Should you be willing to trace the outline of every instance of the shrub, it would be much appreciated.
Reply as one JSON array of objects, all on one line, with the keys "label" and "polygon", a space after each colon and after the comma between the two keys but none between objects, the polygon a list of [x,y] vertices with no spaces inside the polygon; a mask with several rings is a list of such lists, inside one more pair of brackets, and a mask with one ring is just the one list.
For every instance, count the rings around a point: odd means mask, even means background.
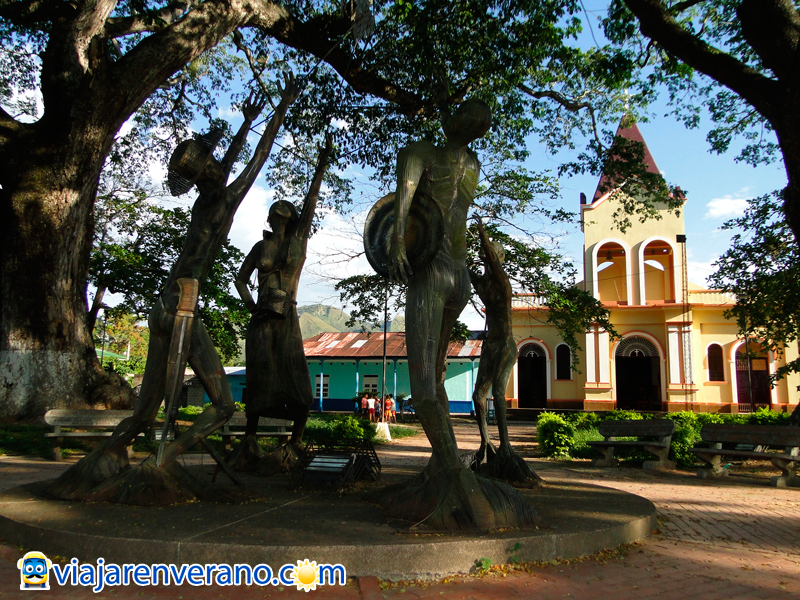
[{"label": "shrub", "polygon": [[204,407],[200,406],[195,406],[194,405],[190,406],[182,407],[178,409],[178,420],[194,421],[197,417],[197,416],[203,412]]},{"label": "shrub", "polygon": [[365,438],[366,437],[371,439],[375,435],[376,427],[373,423],[359,419],[350,415],[348,415],[340,419],[334,420],[331,429],[332,434],[338,437],[349,439]]},{"label": "shrub", "polygon": [[766,408],[760,408],[755,411],[745,416],[745,423],[753,425],[788,425],[788,422],[790,414],[787,412],[778,413]]},{"label": "shrub", "polygon": [[576,431],[574,426],[566,421],[563,417],[553,413],[544,412],[539,415],[537,422],[537,434],[539,446],[545,456],[561,458],[570,456],[575,444],[574,438]]},{"label": "shrub", "polygon": [[[682,412],[669,413],[666,417],[674,421],[676,427],[672,437],[670,459],[674,461],[677,466],[686,467],[693,465],[695,462],[695,456],[688,450],[695,447],[700,438],[700,430],[702,426],[698,414],[688,411],[680,411]],[[709,419],[708,422],[717,422]]]},{"label": "shrub", "polygon": [[326,439],[333,437],[340,437],[348,439],[353,439],[367,437],[370,439],[374,438],[376,431],[376,426],[372,423],[357,418],[352,415],[338,415],[333,418],[324,418],[314,417],[310,418],[306,426],[304,438],[309,441],[316,441]]},{"label": "shrub", "polygon": [[591,428],[576,429],[574,437],[574,445],[570,453],[573,458],[594,458],[598,456],[597,452],[586,444],[590,441],[601,441],[604,439],[596,427],[589,427]]},{"label": "shrub", "polygon": [[596,428],[598,423],[602,420],[598,414],[593,412],[571,412],[564,415],[565,420],[573,425],[576,429],[576,430]]},{"label": "shrub", "polygon": [[646,416],[633,410],[617,409],[610,411],[605,411],[600,419],[605,420],[641,420],[646,418],[650,418],[650,414]]},{"label": "shrub", "polygon": [[[774,412],[768,409],[760,409],[749,414],[694,413],[689,411],[670,413],[662,417],[647,414],[643,415],[631,410],[617,410],[600,413],[572,413],[565,416],[545,412],[541,414],[537,423],[539,444],[544,455],[555,457],[593,458],[597,454],[585,443],[595,440],[601,440],[597,427],[598,422],[606,419],[617,420],[638,420],[643,418],[667,418],[673,420],[676,426],[672,439],[670,457],[680,467],[690,467],[697,464],[697,459],[690,449],[697,446],[701,441],[700,434],[702,427],[709,423],[752,424],[764,424],[787,425],[790,414]],[[650,460],[652,457],[638,449],[617,449],[615,453],[619,458],[627,458],[631,460]]]}]

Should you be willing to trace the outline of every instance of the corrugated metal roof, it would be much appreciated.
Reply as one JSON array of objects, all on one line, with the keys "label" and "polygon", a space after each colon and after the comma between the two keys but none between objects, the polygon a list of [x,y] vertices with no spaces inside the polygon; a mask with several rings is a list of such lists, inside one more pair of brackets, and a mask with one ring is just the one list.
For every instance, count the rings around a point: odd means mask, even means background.
[{"label": "corrugated metal roof", "polygon": [[[320,334],[304,340],[304,351],[307,358],[318,358],[331,359],[335,358],[368,359],[383,358],[384,333],[374,333],[330,332]],[[448,358],[480,358],[481,340],[467,340],[466,343],[451,343],[448,349]],[[407,354],[404,332],[389,332],[386,339],[386,348],[387,356],[393,358],[406,358]]]}]

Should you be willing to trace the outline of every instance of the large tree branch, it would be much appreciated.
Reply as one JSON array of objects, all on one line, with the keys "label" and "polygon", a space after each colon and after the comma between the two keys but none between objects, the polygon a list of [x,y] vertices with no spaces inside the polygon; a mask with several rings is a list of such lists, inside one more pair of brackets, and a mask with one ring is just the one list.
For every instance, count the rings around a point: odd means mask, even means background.
[{"label": "large tree branch", "polygon": [[195,0],[180,0],[169,5],[152,14],[123,17],[109,18],[106,23],[105,33],[107,37],[121,37],[138,33],[154,32],[162,29],[180,19],[191,8],[199,3]]},{"label": "large tree branch", "polygon": [[53,21],[60,17],[74,12],[74,6],[69,3],[57,0],[0,0],[0,17],[13,23],[20,25],[32,26],[37,23]]},{"label": "large tree branch", "polygon": [[531,96],[538,99],[547,98],[554,100],[569,111],[573,112],[577,112],[585,108],[589,113],[592,123],[592,129],[594,137],[599,149],[604,150],[605,147],[599,137],[595,113],[593,105],[589,102],[580,102],[570,99],[558,92],[551,90],[534,90],[523,84],[518,84],[518,89]]},{"label": "large tree branch", "polygon": [[674,55],[687,64],[712,78],[733,91],[749,102],[762,114],[769,119],[775,117],[774,111],[779,109],[774,102],[781,84],[767,77],[728,54],[707,44],[682,27],[672,16],[661,0],[623,0],[639,21],[641,30],[644,35],[657,41],[661,48]]},{"label": "large tree branch", "polygon": [[84,72],[92,68],[91,64],[92,59],[90,46],[95,40],[96,36],[104,30],[106,20],[117,5],[117,0],[85,0],[78,4],[77,11],[70,26],[70,33],[64,40],[75,53],[69,59],[76,62],[79,68]]},{"label": "large tree branch", "polygon": [[[140,42],[129,52],[116,62],[112,68],[114,78],[118,88],[125,91],[116,95],[124,103],[120,106],[122,120],[138,108],[151,93],[187,64],[215,45],[243,23],[249,14],[250,5],[238,0],[231,0],[227,2],[205,2],[195,7],[182,18],[147,37]],[[282,7],[267,2],[258,5],[263,11],[271,12],[276,20],[286,11]]]},{"label": "large tree branch", "polygon": [[672,5],[669,9],[670,14],[674,15],[679,13],[705,1],[706,0],[685,0]]},{"label": "large tree branch", "polygon": [[756,51],[766,67],[770,69],[782,80],[793,76],[797,71],[797,51],[800,38],[800,16],[790,0],[743,0],[736,11],[740,21],[743,36]]},{"label": "large tree branch", "polygon": [[323,60],[339,73],[355,91],[361,94],[370,94],[396,104],[408,115],[437,114],[437,108],[424,102],[420,96],[403,88],[373,72],[363,69],[360,62],[341,41],[342,37],[350,28],[350,21],[339,16],[324,15],[302,22],[287,12],[285,17],[280,19],[269,19],[263,10],[254,12],[246,24],[260,29],[280,42],[293,48],[307,52]]}]

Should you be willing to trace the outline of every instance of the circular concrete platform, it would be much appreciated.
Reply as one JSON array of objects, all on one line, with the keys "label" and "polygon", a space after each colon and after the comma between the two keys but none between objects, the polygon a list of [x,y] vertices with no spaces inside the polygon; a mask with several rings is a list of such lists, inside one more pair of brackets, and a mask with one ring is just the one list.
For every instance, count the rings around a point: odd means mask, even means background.
[{"label": "circular concrete platform", "polygon": [[436,578],[451,574],[468,572],[480,558],[494,563],[541,561],[586,555],[645,538],[656,528],[656,509],[650,501],[641,497],[604,487],[568,482],[548,483],[542,490],[523,491],[542,517],[543,527],[530,530],[510,530],[484,535],[464,535],[411,533],[400,523],[387,520],[382,509],[365,501],[361,493],[343,494],[290,490],[287,478],[258,479],[247,476],[246,484],[264,496],[259,500],[239,505],[200,503],[154,508],[75,503],[47,499],[40,494],[47,481],[14,488],[0,495],[0,535],[9,542],[53,556],[93,563],[99,557],[118,564],[265,563],[274,568],[306,559],[319,563],[344,564],[350,577],[373,575],[386,579]]}]

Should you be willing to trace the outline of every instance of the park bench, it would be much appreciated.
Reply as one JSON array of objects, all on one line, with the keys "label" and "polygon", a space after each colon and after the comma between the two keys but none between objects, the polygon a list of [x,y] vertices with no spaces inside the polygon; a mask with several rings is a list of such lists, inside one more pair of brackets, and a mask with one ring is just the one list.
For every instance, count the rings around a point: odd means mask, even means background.
[{"label": "park bench", "polygon": [[309,443],[306,447],[305,454],[294,474],[294,485],[305,485],[309,487],[341,487],[347,483],[362,479],[380,480],[381,468],[380,461],[370,440],[366,438],[351,439],[337,438],[330,439]]},{"label": "park bench", "polygon": [[[800,428],[768,425],[708,424],[701,429],[701,441],[711,444],[709,448],[694,448],[690,450],[711,467],[698,470],[697,475],[702,478],[711,478],[725,476],[729,471],[721,465],[722,457],[744,460],[749,459],[768,460],[781,471],[782,475],[771,478],[771,485],[778,487],[800,487],[800,478],[797,474],[797,467],[800,460]],[[769,452],[769,448],[780,448],[777,452]]]},{"label": "park bench", "polygon": [[[262,417],[259,420],[258,430],[255,434],[260,437],[287,438],[291,437],[291,432],[286,430],[292,426],[292,421],[281,419]],[[246,414],[241,411],[237,411],[223,426],[219,432],[224,444],[225,450],[229,449],[233,437],[244,437],[247,420]]]},{"label": "park bench", "polygon": [[[133,410],[103,410],[81,409],[52,409],[45,414],[45,423],[54,428],[52,432],[45,434],[45,438],[51,438],[53,445],[53,460],[62,461],[61,448],[64,438],[92,438],[97,439],[111,436],[115,427],[124,419],[132,416]],[[129,456],[133,456],[131,446],[127,448]],[[62,428],[75,429],[80,431],[63,431]],[[140,433],[139,437],[145,435]]]},{"label": "park bench", "polygon": [[[675,423],[668,419],[655,419],[651,420],[609,420],[601,421],[598,426],[599,433],[604,437],[604,441],[590,441],[586,443],[604,456],[592,460],[592,466],[603,467],[613,467],[618,466],[619,462],[614,456],[614,449],[619,448],[640,448],[657,457],[656,461],[645,461],[642,466],[646,469],[653,469],[666,470],[675,468],[674,462],[668,460],[671,438],[675,429]],[[619,440],[620,437],[631,438],[638,438],[633,440]]]}]

